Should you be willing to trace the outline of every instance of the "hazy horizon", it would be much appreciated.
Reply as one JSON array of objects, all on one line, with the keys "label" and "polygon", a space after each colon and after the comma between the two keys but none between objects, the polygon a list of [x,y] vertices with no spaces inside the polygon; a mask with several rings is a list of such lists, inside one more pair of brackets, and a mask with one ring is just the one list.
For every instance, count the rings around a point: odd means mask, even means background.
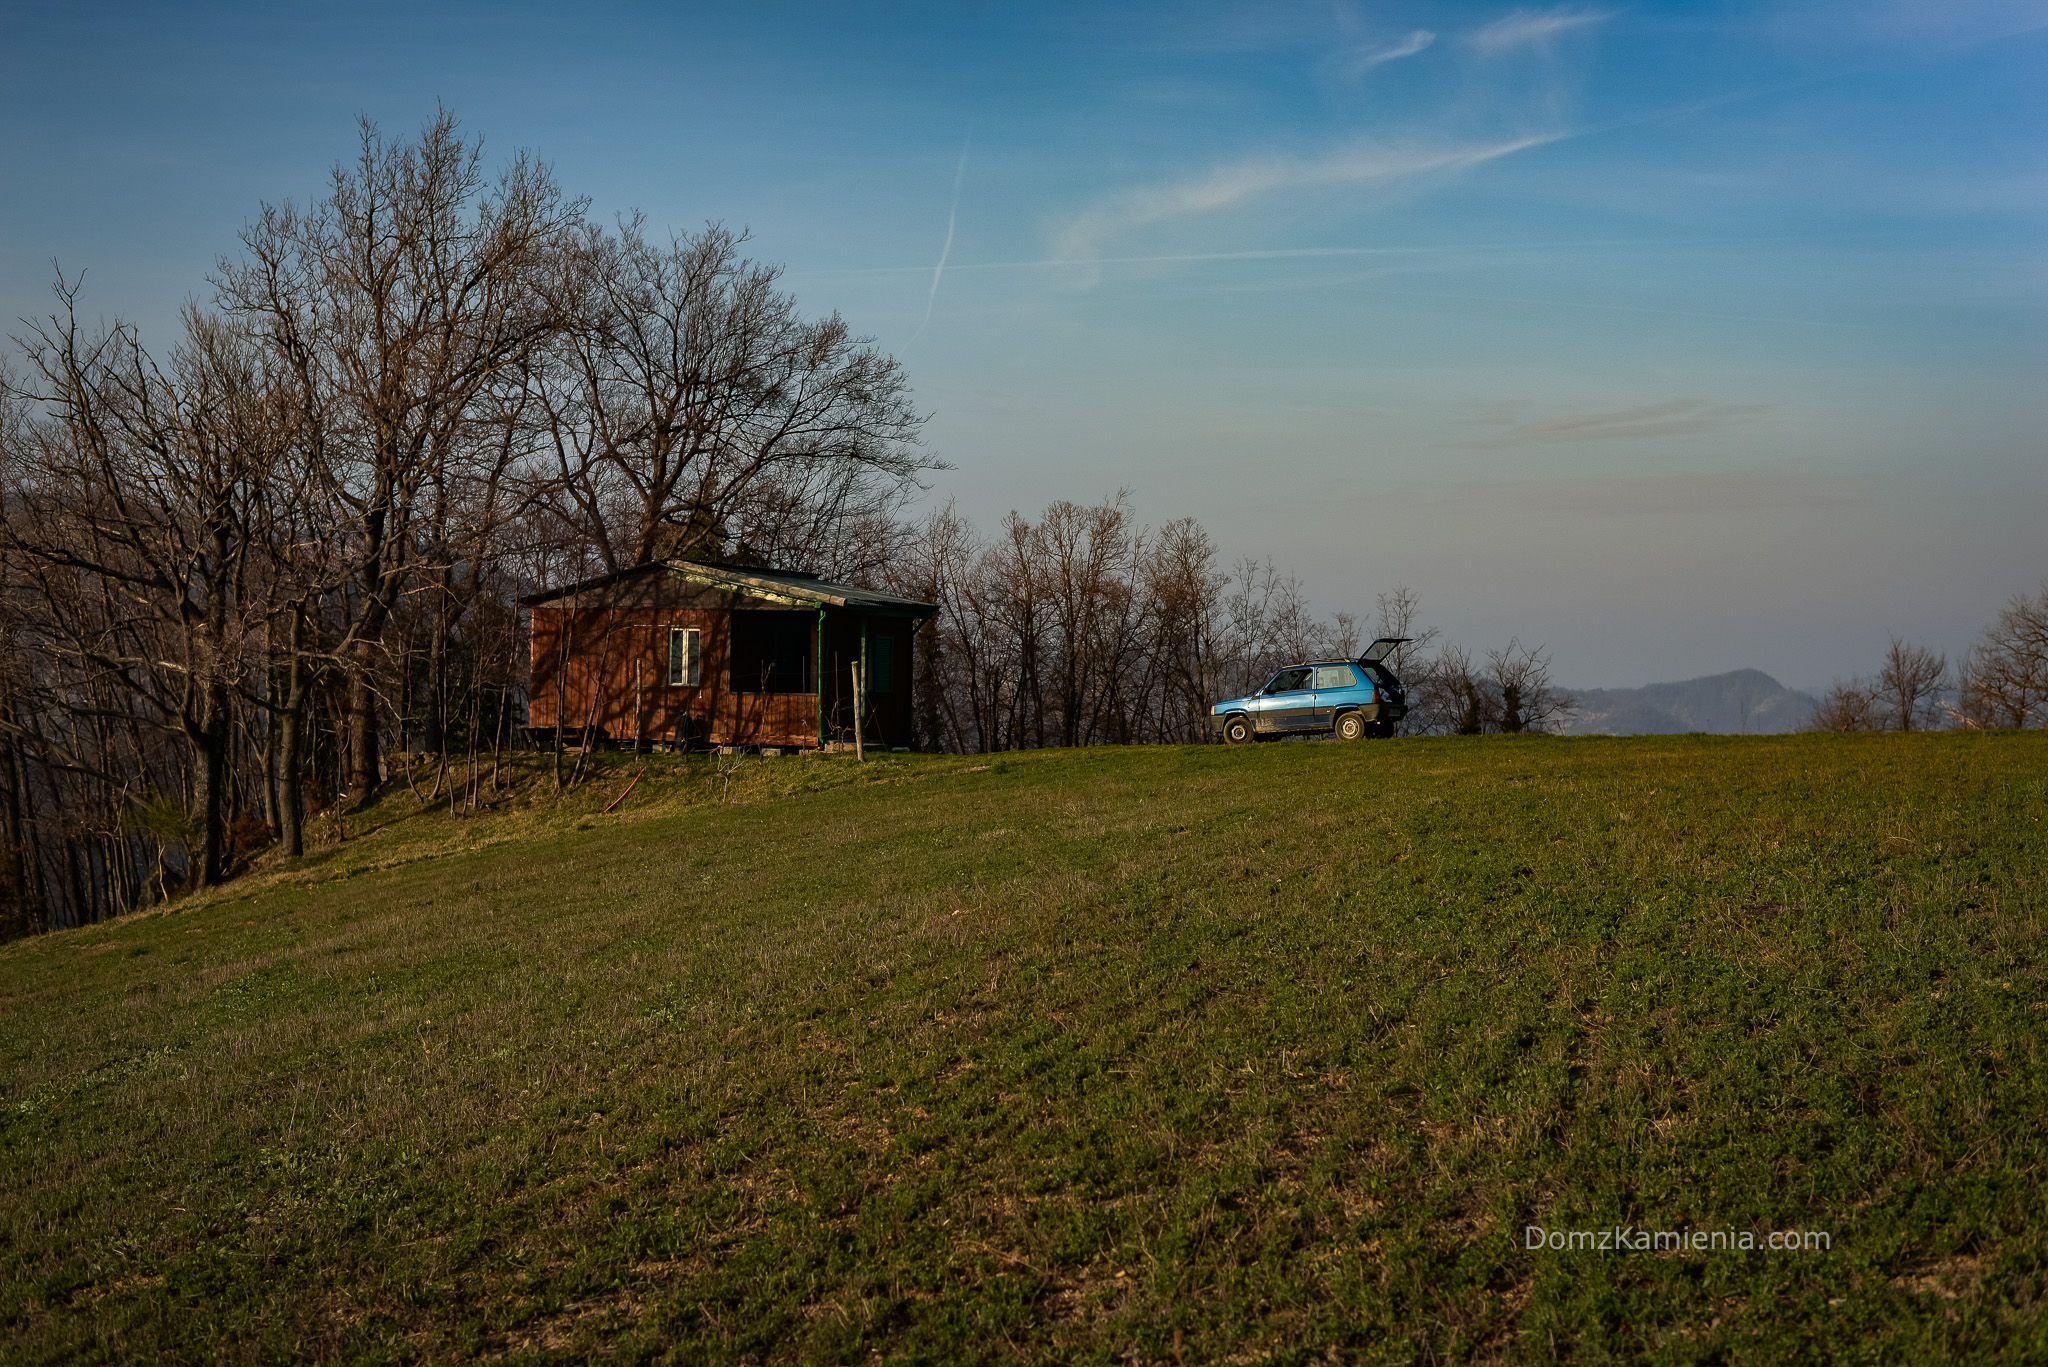
[{"label": "hazy horizon", "polygon": [[933,484],[979,523],[1127,488],[1147,522],[1196,515],[1228,554],[1268,556],[1301,576],[1318,608],[1371,614],[1374,594],[1406,582],[1431,622],[1478,651],[1519,638],[1548,646],[1558,680],[1616,689],[1755,668],[1801,690],[1874,669],[1890,633],[1958,653],[2007,598],[2048,576],[2043,366],[2048,360],[2048,0],[2033,3],[1709,5],[1244,4],[982,7],[368,7],[298,14],[255,7],[14,6],[0,66],[0,304],[9,319],[47,311],[52,258],[86,275],[86,314],[133,318],[155,348],[261,201],[308,200],[352,145],[359,112],[407,136],[444,104],[499,157],[529,147],[602,217],[637,207],[662,227],[744,226],[808,313],[837,310],[905,362],[948,472]]}]

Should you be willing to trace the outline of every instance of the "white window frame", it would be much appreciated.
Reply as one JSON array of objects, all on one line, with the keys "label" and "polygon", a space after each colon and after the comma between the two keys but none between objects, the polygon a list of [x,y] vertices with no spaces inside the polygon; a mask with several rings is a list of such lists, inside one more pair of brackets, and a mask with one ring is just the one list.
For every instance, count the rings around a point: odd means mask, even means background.
[{"label": "white window frame", "polygon": [[700,686],[701,672],[701,629],[694,627],[671,627],[669,635],[668,686],[695,688]]}]

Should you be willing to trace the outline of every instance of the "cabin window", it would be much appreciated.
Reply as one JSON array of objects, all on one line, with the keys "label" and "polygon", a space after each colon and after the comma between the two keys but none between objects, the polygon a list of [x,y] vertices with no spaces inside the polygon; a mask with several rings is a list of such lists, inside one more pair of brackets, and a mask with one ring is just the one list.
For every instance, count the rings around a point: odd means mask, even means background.
[{"label": "cabin window", "polygon": [[866,687],[868,691],[885,693],[893,691],[893,635],[883,633],[870,636],[868,643]]},{"label": "cabin window", "polygon": [[731,613],[730,686],[733,691],[748,693],[809,693],[815,691],[810,665],[816,619],[811,613],[796,611],[738,610]]},{"label": "cabin window", "polygon": [[698,687],[700,682],[700,634],[697,628],[671,628],[669,635],[668,681],[669,686]]}]

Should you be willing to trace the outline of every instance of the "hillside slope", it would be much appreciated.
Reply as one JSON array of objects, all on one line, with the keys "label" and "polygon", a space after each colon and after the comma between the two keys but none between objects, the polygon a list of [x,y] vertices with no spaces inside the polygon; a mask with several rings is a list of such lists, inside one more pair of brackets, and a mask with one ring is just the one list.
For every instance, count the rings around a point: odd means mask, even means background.
[{"label": "hillside slope", "polygon": [[[1579,1360],[2039,1361],[2047,1353],[2048,1171],[2043,832],[2048,735],[1633,739],[1480,738],[1179,750],[748,761],[729,793],[708,760],[664,762],[608,817],[632,769],[613,765],[569,801],[460,820],[396,796],[299,870],[260,870],[209,903],[0,947],[0,1355],[13,1362],[158,1360],[952,1362]],[[1532,1251],[1530,1228],[1826,1234],[1795,1253]]]},{"label": "hillside slope", "polygon": [[1810,695],[1785,687],[1763,671],[1744,669],[1713,676],[1627,689],[1573,689],[1576,706],[1560,732],[1569,735],[1617,735],[1703,733],[1728,735],[1796,732],[1807,720],[1818,701]]}]

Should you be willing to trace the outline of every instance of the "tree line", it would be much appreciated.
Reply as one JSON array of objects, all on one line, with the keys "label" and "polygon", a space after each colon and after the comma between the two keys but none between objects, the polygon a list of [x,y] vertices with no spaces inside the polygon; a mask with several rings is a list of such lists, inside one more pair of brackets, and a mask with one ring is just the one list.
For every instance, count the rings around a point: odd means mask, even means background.
[{"label": "tree line", "polygon": [[1942,728],[1982,730],[2021,729],[2048,725],[2048,581],[2037,592],[2012,596],[1961,659],[1951,662],[1946,655],[1893,636],[1875,674],[1834,681],[1806,725],[1810,731],[1905,731]]},{"label": "tree line", "polygon": [[1245,556],[1227,562],[1209,533],[1192,517],[1143,528],[1123,491],[1095,505],[1055,501],[1035,521],[1013,512],[986,534],[948,505],[907,528],[886,572],[894,590],[940,605],[919,640],[916,696],[921,734],[934,747],[963,752],[1099,744],[1194,743],[1209,739],[1209,708],[1217,701],[1254,692],[1284,665],[1315,659],[1355,658],[1374,637],[1408,638],[1389,661],[1407,685],[1410,711],[1401,728],[1409,734],[1472,734],[1545,730],[1563,718],[1573,700],[1551,682],[1548,654],[1515,641],[1477,658],[1421,622],[1418,595],[1404,586],[1378,595],[1370,619],[1344,610],[1324,619],[1311,611],[1302,582],[1270,561]]},{"label": "tree line", "polygon": [[909,593],[941,605],[922,638],[913,686],[923,746],[956,750],[1203,740],[1210,703],[1256,689],[1280,664],[1355,654],[1372,634],[1414,637],[1394,662],[1411,684],[1410,730],[1465,733],[1543,729],[1570,701],[1549,684],[1547,656],[1516,643],[1476,659],[1419,625],[1412,592],[1381,595],[1375,619],[1314,616],[1299,581],[1265,560],[1224,561],[1195,520],[1141,528],[1122,493],[1090,507],[1065,501],[982,534],[950,506],[913,518],[908,511],[936,470],[903,367],[836,315],[811,319],[729,228],[661,235],[635,215],[604,225],[525,153],[490,170],[481,145],[444,112],[412,138],[392,139],[364,120],[355,152],[308,203],[263,204],[181,316],[169,348],[153,351],[130,322],[91,322],[81,277],[57,271],[53,311],[24,323],[0,369],[0,935],[90,921],[221,881],[261,847],[297,856],[398,776],[455,813],[480,807],[498,788],[497,758],[520,744],[529,645],[516,601],[525,591],[676,556],[782,566]]},{"label": "tree line", "polygon": [[385,783],[392,750],[439,755],[432,795],[476,803],[479,769],[452,761],[515,741],[524,647],[515,601],[520,589],[681,553],[793,562],[858,578],[892,549],[896,517],[931,459],[901,366],[835,316],[807,319],[738,235],[722,227],[658,237],[637,217],[601,225],[528,155],[489,171],[480,145],[444,112],[412,139],[389,139],[365,120],[356,152],[310,203],[264,205],[208,279],[209,298],[186,306],[171,347],[155,353],[128,322],[88,323],[79,277],[57,273],[55,310],[25,324],[0,375],[0,899],[10,930],[87,921],[223,877],[248,850],[271,841],[300,854],[309,820],[337,820]]}]

